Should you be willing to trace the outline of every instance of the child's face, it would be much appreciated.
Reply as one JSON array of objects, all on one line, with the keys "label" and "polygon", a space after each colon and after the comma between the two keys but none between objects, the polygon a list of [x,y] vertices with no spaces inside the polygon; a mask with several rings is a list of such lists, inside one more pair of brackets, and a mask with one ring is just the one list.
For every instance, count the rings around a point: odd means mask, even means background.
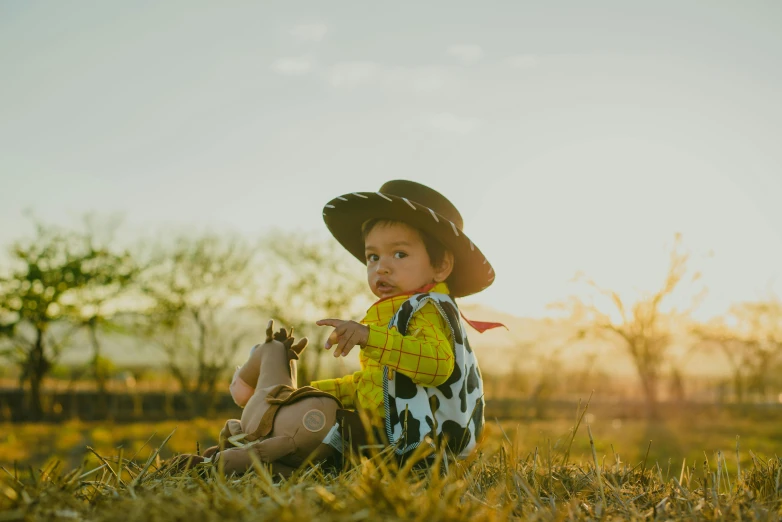
[{"label": "child's face", "polygon": [[444,281],[451,272],[452,257],[448,255],[442,264],[448,267],[432,267],[424,242],[417,230],[403,223],[377,223],[367,235],[365,241],[365,251],[367,266],[367,278],[371,291],[380,299],[414,291],[430,283]]}]

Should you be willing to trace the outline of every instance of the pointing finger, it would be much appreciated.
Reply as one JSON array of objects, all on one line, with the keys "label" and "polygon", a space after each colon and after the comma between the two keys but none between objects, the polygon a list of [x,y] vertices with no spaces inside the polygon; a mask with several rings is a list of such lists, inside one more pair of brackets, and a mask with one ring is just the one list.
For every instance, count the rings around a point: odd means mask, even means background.
[{"label": "pointing finger", "polygon": [[321,326],[328,326],[337,327],[341,324],[345,322],[345,321],[337,319],[322,319],[318,321],[316,321],[316,325]]}]

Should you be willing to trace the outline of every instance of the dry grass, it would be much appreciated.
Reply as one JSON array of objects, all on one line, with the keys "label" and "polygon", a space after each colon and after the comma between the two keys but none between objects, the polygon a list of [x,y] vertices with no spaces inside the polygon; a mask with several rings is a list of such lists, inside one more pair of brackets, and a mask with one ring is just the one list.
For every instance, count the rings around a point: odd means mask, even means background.
[{"label": "dry grass", "polygon": [[[148,520],[152,521],[297,520],[530,520],[636,520],[645,519],[728,520],[778,520],[782,518],[781,459],[760,459],[749,451],[749,464],[737,469],[739,447],[728,455],[718,452],[701,460],[663,466],[647,457],[632,464],[599,456],[591,432],[577,423],[569,435],[542,450],[522,450],[518,440],[513,440],[495,423],[489,436],[470,461],[451,463],[446,472],[440,459],[428,470],[399,469],[386,453],[362,460],[346,470],[311,468],[287,480],[277,482],[262,464],[243,477],[226,479],[209,465],[186,473],[172,473],[160,460],[161,450],[173,437],[169,436],[153,448],[143,448],[144,458],[119,451],[110,457],[96,453],[90,463],[65,473],[57,462],[51,462],[42,469],[21,471],[4,467],[0,481],[0,520]],[[591,451],[574,462],[574,439],[588,443]],[[729,472],[728,459],[735,468]]]},{"label": "dry grass", "polygon": [[[741,436],[741,466],[750,467],[753,461],[748,448],[760,455],[779,455],[782,439],[782,408],[757,411],[740,415],[708,408],[666,409],[664,417],[653,421],[640,418],[618,418],[615,412],[591,405],[585,418],[590,420],[598,458],[614,462],[617,458],[630,463],[646,460],[653,465],[658,462],[662,468],[681,466],[682,460],[702,462],[705,454],[713,461],[718,450],[733,456],[737,435]],[[0,423],[0,465],[11,469],[16,461],[21,466],[45,467],[55,459],[62,461],[62,468],[69,469],[85,464],[86,468],[99,462],[85,447],[91,447],[103,455],[115,455],[121,447],[126,455],[149,452],[144,445],[154,432],[148,446],[157,447],[167,435],[176,429],[176,433],[161,451],[161,458],[168,458],[175,453],[195,453],[197,441],[205,448],[216,443],[223,420],[200,418],[186,421],[178,420],[158,422],[122,423],[70,421],[56,424],[31,423],[23,424]],[[503,437],[503,430],[512,441],[516,454],[538,453],[545,459],[550,446],[555,453],[567,441],[575,419],[576,407],[574,403],[572,409],[543,420],[526,419],[504,420],[499,424],[492,418],[487,419],[487,437],[491,442]],[[590,461],[592,457],[588,436],[582,426],[571,446],[571,461]],[[731,474],[735,474],[737,461],[734,457],[727,460]]]}]

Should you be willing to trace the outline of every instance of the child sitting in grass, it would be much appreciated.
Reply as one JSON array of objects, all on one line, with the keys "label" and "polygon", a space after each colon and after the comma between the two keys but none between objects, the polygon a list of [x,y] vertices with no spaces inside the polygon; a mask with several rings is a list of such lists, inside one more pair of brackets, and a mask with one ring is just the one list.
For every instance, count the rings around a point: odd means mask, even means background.
[{"label": "child sitting in grass", "polygon": [[[345,377],[311,382],[312,386],[336,396],[347,407],[364,413],[378,430],[383,442],[393,445],[397,455],[403,458],[427,439],[445,440],[450,451],[464,457],[476,446],[484,426],[484,403],[482,379],[476,356],[470,346],[454,298],[476,293],[488,287],[494,280],[493,269],[480,251],[464,233],[461,215],[451,202],[433,189],[411,181],[398,180],[385,183],[378,192],[350,193],[333,199],[324,207],[324,220],[331,233],[353,255],[366,265],[368,286],[379,300],[371,306],[362,322],[332,318],[318,321],[317,325],[334,327],[324,347],[332,350],[335,357],[345,356],[358,345],[361,370]],[[325,441],[341,451],[343,434],[335,426]],[[480,332],[499,324],[470,322]]]}]

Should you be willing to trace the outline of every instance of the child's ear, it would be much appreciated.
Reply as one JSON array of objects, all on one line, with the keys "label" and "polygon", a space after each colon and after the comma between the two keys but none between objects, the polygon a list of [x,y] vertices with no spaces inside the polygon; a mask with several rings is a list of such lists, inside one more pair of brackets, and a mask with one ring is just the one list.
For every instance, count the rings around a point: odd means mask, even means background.
[{"label": "child's ear", "polygon": [[439,283],[445,281],[450,275],[453,269],[454,265],[454,258],[453,254],[450,250],[446,250],[443,255],[443,259],[440,265],[436,270],[435,275],[435,281]]}]

